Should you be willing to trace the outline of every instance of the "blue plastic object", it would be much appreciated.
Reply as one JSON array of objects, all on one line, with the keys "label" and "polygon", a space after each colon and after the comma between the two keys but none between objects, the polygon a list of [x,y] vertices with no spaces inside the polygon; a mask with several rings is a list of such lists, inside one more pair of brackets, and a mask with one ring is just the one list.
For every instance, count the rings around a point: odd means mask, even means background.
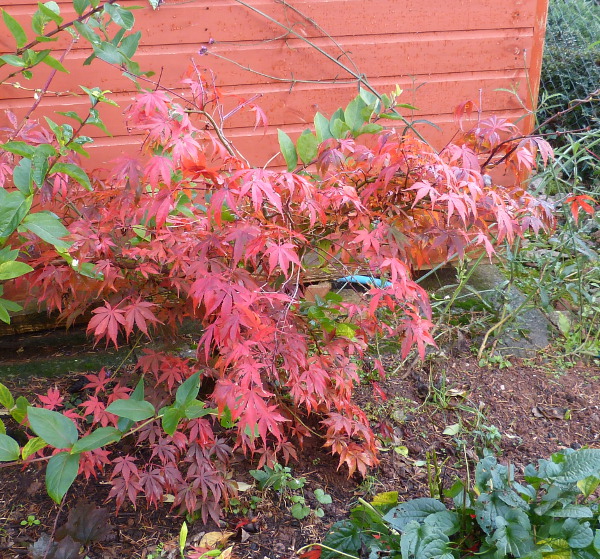
[{"label": "blue plastic object", "polygon": [[349,283],[356,283],[362,285],[371,285],[375,287],[382,288],[390,287],[392,285],[391,282],[387,281],[381,279],[367,276],[359,275],[352,275],[341,278],[337,280],[338,282]]}]

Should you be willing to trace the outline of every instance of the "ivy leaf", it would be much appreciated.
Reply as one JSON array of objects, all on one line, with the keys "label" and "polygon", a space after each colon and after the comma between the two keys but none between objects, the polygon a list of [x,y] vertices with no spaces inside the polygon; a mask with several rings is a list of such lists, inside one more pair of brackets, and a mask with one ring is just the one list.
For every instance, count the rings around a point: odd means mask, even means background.
[{"label": "ivy leaf", "polygon": [[27,41],[27,37],[25,32],[22,26],[18,22],[18,21],[11,16],[4,10],[2,10],[2,14],[4,22],[15,39],[17,48],[21,48],[25,45]]},{"label": "ivy leaf", "polygon": [[27,407],[27,415],[31,428],[35,434],[52,446],[59,449],[70,448],[74,445],[78,437],[77,429],[73,421],[58,412],[43,408],[31,407]]},{"label": "ivy leaf", "polygon": [[71,449],[71,454],[94,450],[117,441],[121,439],[122,433],[117,429],[113,427],[100,427],[94,431],[89,435],[83,437],[77,441]]},{"label": "ivy leaf", "polygon": [[107,412],[112,413],[120,417],[129,419],[133,421],[142,421],[150,418],[155,415],[155,408],[150,402],[143,400],[141,401],[130,399],[122,399],[112,402],[106,409]]},{"label": "ivy leaf", "polygon": [[77,475],[79,467],[80,454],[71,454],[64,452],[55,455],[51,457],[48,463],[46,471],[46,486],[48,494],[56,503],[60,503],[63,497],[71,486]]},{"label": "ivy leaf", "polygon": [[5,434],[0,434],[0,462],[10,462],[18,460],[20,456],[20,448],[18,443],[14,439],[10,437]]},{"label": "ivy leaf", "polygon": [[298,159],[298,156],[293,142],[289,136],[282,130],[278,128],[278,139],[281,152],[286,162],[287,168],[289,172],[293,171],[296,167]]}]

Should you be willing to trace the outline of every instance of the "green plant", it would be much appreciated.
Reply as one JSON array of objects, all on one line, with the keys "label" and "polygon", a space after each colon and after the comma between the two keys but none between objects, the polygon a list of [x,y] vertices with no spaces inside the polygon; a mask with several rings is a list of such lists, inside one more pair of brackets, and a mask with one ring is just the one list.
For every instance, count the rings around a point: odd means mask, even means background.
[{"label": "green plant", "polygon": [[[293,477],[290,467],[285,467],[277,463],[271,468],[266,466],[261,470],[251,470],[250,473],[258,482],[259,488],[263,490],[270,488],[278,492],[281,498],[291,503],[290,512],[294,518],[301,520],[305,518],[312,512],[316,517],[320,517],[324,516],[324,511],[320,506],[312,509],[307,503],[303,492],[298,493],[298,491],[303,489],[306,482],[305,478],[297,478]],[[319,488],[314,491],[314,496],[318,503],[324,505],[331,504],[332,500],[331,496]]]},{"label": "green plant", "polygon": [[25,519],[20,522],[21,526],[25,526],[29,527],[36,526],[40,524],[40,520],[35,517],[37,516],[33,515],[28,515],[26,519]]},{"label": "green plant", "polygon": [[477,464],[472,488],[468,482],[457,481],[445,494],[448,506],[438,499],[420,498],[399,504],[397,491],[377,495],[370,504],[363,500],[351,511],[349,519],[336,523],[320,545],[320,559],[371,557],[401,557],[405,559],[447,559],[475,556],[485,559],[570,557],[580,559],[600,558],[599,505],[593,494],[600,483],[600,449],[586,449],[575,451],[568,449],[555,454],[548,460],[539,460],[537,467],[530,464],[525,468],[523,482],[516,481],[513,466],[500,465],[494,456],[488,455]]}]

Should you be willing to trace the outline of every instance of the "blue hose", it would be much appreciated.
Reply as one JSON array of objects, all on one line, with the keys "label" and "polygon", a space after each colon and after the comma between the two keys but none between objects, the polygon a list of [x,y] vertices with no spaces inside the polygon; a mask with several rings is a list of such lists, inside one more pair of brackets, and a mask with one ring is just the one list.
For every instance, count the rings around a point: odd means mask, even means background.
[{"label": "blue hose", "polygon": [[379,288],[386,288],[392,286],[392,283],[381,279],[367,276],[359,275],[351,275],[336,280],[341,283],[356,283],[362,285],[366,285],[373,286]]}]

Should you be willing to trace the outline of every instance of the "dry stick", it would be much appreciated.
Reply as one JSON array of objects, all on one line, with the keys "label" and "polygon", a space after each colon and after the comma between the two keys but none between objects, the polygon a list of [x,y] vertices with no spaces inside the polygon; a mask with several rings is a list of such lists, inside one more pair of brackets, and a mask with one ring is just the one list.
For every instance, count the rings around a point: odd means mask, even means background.
[{"label": "dry stick", "polygon": [[64,505],[66,494],[61,500],[53,525],[52,531],[44,555],[42,559],[47,559],[49,553],[51,549],[54,536],[56,532],[58,520]]}]

